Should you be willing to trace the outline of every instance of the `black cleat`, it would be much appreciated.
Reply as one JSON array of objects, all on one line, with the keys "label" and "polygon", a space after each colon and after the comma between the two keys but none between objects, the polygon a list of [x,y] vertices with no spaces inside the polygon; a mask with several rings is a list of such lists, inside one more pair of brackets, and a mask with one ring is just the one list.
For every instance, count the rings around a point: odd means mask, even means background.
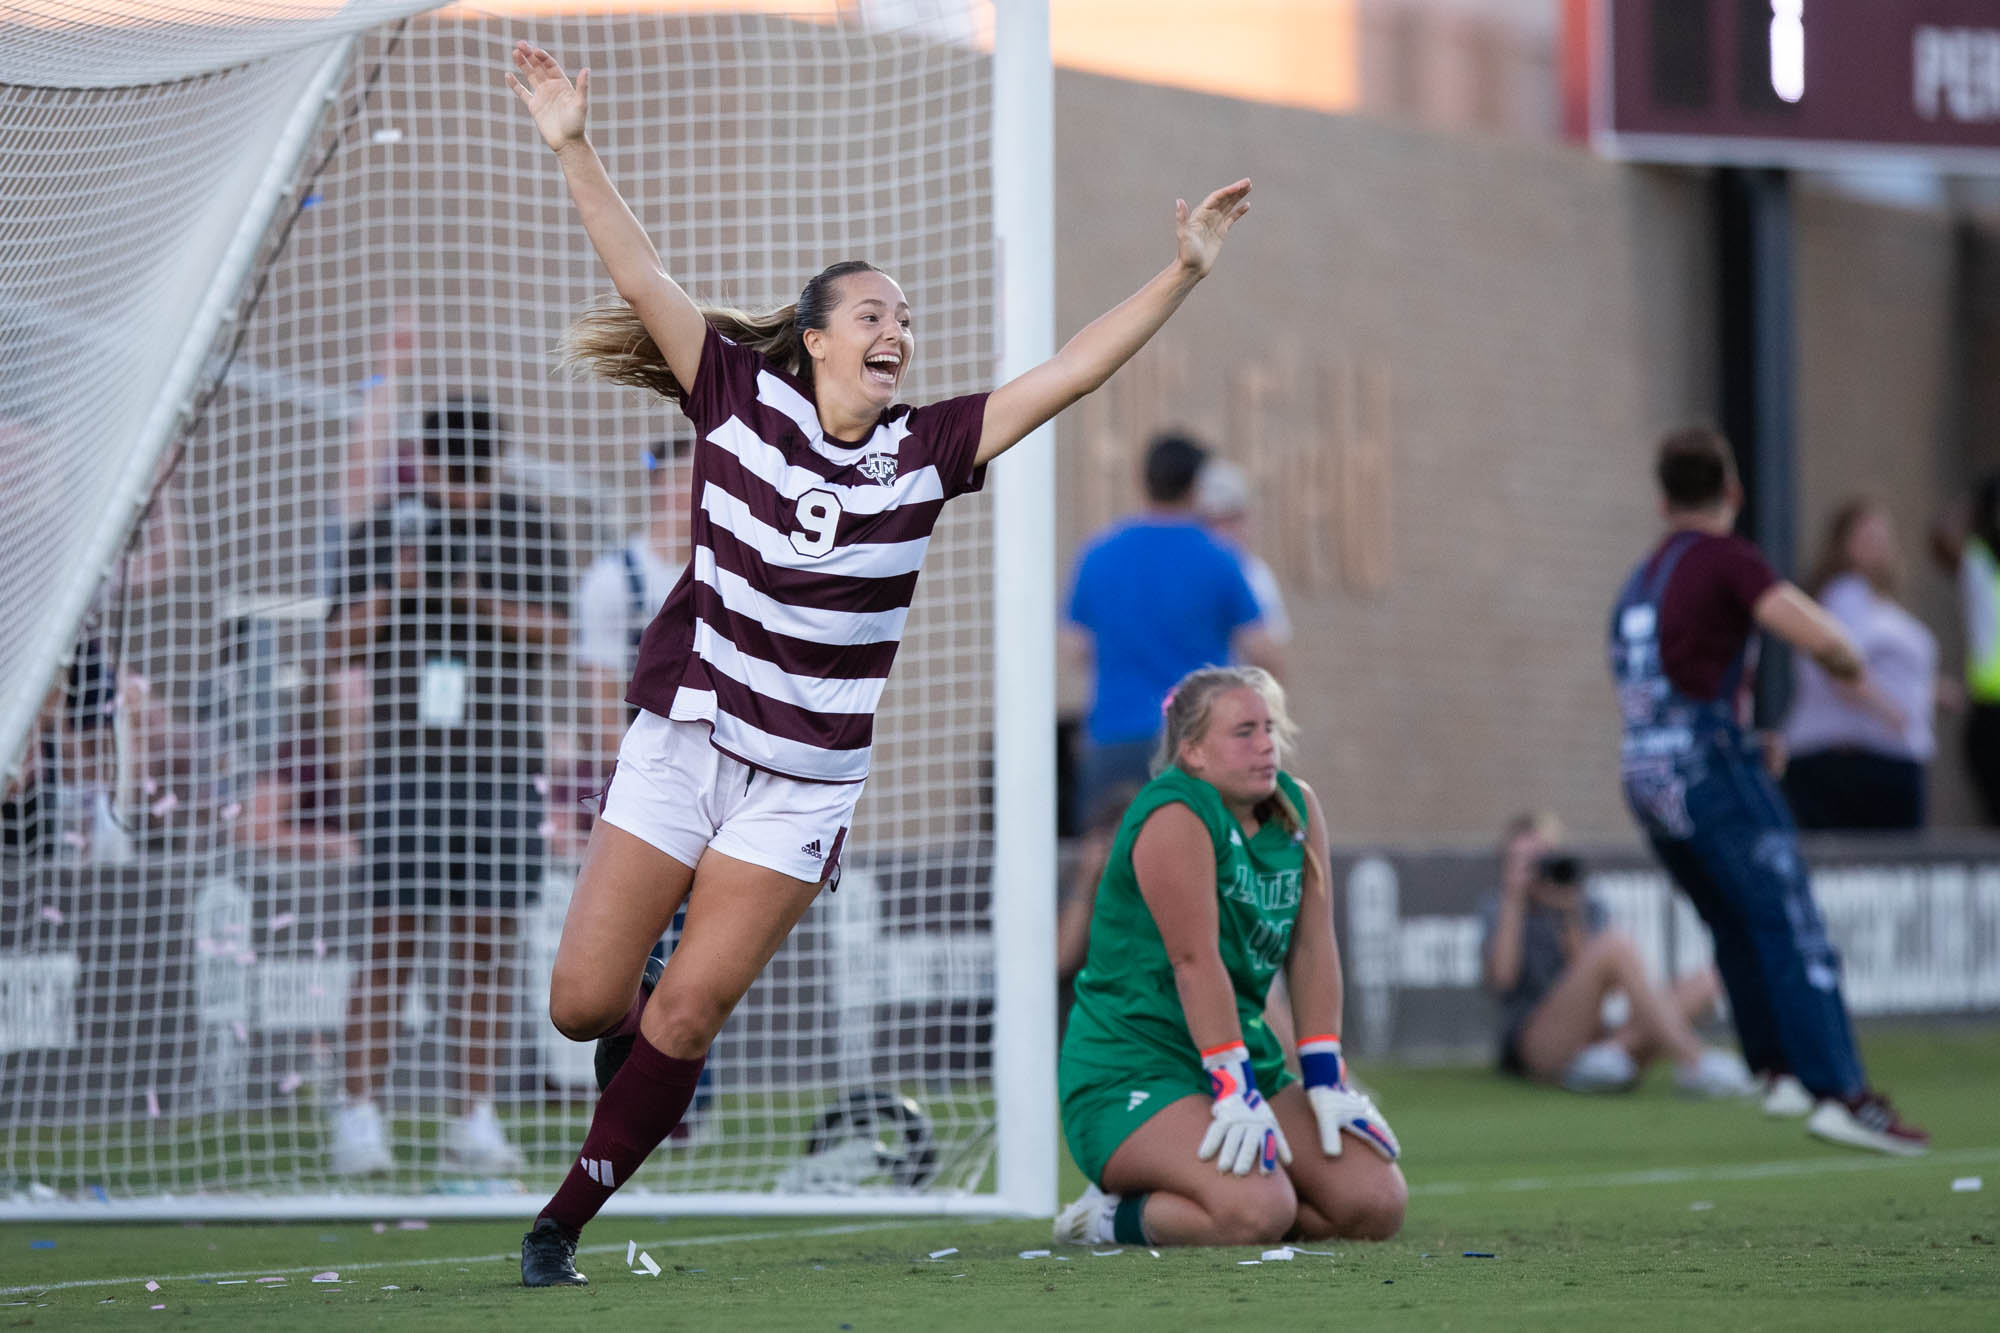
[{"label": "black cleat", "polygon": [[569,1286],[588,1285],[588,1279],[576,1270],[574,1260],[577,1242],[552,1218],[541,1218],[522,1240],[521,1261],[522,1286],[529,1287]]},{"label": "black cleat", "polygon": [[[595,1079],[600,1092],[606,1089],[630,1054],[636,1033],[606,1035],[597,1040],[593,1060]],[[641,979],[640,992],[642,998],[650,996],[662,975],[668,953],[663,940],[657,942],[649,954]]]}]

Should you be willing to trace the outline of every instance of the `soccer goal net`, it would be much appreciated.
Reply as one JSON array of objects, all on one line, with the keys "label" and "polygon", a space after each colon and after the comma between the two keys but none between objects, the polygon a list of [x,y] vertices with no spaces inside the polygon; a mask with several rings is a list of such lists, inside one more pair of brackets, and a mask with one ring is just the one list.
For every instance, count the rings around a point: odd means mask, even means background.
[{"label": "soccer goal net", "polygon": [[[437,10],[401,1],[32,0],[0,10],[0,851],[0,1217],[528,1214],[574,1162],[596,1097],[590,1051],[557,1035],[545,1010],[555,943],[620,729],[634,637],[685,560],[687,425],[664,400],[554,373],[551,350],[567,320],[608,287],[549,155],[503,78],[517,38],[592,70],[592,140],[678,278],[702,301],[778,306],[829,261],[865,256],[898,278],[915,308],[920,349],[904,391],[915,402],[991,387],[1005,336],[995,164],[1008,18],[983,0],[718,0],[578,6],[556,0]],[[951,505],[935,535],[877,730],[876,758],[835,893],[822,896],[722,1032],[689,1123],[613,1201],[612,1211],[1045,1211],[1053,1188],[1050,948],[1007,951],[1009,938],[1048,940],[1052,831],[1007,814],[1011,737],[996,737],[996,603],[1012,598],[990,493]],[[1032,712],[1007,727],[1050,732]]]}]

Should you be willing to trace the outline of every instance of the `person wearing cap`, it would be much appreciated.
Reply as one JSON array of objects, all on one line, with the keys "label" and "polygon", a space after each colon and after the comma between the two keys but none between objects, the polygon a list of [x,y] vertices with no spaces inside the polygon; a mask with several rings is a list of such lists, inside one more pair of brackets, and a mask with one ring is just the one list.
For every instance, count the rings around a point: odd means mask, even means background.
[{"label": "person wearing cap", "polygon": [[[1274,647],[1280,649],[1291,642],[1292,629],[1279,580],[1270,565],[1253,550],[1251,514],[1253,507],[1249,481],[1242,468],[1225,459],[1211,457],[1203,464],[1195,482],[1195,511],[1204,529],[1234,555],[1258,604],[1262,628]],[[1283,674],[1266,664],[1275,676]]]},{"label": "person wearing cap", "polygon": [[333,1114],[331,1164],[336,1175],[366,1175],[394,1165],[386,1124],[375,1102],[394,1043],[391,999],[404,991],[427,934],[442,933],[447,968],[442,997],[449,1067],[460,1072],[461,1113],[440,1136],[448,1167],[488,1176],[516,1168],[521,1160],[496,1116],[493,1100],[495,1054],[506,1049],[506,958],[514,933],[514,914],[534,900],[542,863],[542,724],[535,682],[544,676],[546,654],[566,640],[568,577],[562,534],[533,501],[496,487],[492,473],[503,435],[499,416],[480,398],[452,397],[422,416],[420,491],[382,504],[354,530],[346,546],[346,577],[329,615],[328,651],[369,667],[373,703],[360,827],[374,911],[367,961],[357,969],[348,1009],[346,1101]]}]

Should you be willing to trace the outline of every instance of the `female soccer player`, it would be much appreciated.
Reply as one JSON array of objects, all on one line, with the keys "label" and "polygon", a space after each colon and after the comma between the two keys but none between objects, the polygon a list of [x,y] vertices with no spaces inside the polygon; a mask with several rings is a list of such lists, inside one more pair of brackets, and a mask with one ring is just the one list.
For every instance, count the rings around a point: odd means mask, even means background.
[{"label": "female soccer player", "polygon": [[[573,1262],[578,1232],[681,1119],[715,1034],[834,870],[868,768],[874,711],[907,613],[925,545],[944,500],[980,487],[984,465],[1104,381],[1150,338],[1210,270],[1232,225],[1248,211],[1249,180],[1217,190],[1193,210],[1178,201],[1176,257],[1139,291],[1084,328],[1054,358],[995,390],[912,410],[894,399],[915,352],[909,305],[890,276],[858,260],[834,265],[808,281],[795,304],[762,317],[698,307],[668,273],[586,138],[589,70],[572,82],[549,53],[521,42],[508,78],[558,160],[585,227],[623,302],[582,318],[569,334],[568,358],[611,380],[649,388],[678,403],[695,427],[691,565],[645,634],[628,699],[643,710],[628,732],[587,850],[552,972],[550,1011],[557,1028],[577,1041],[607,1036],[630,1049],[605,1088],[577,1162],[522,1244],[522,1281],[529,1286],[582,1284]],[[641,986],[649,948],[685,901],[685,932],[648,997]]]},{"label": "female soccer player", "polygon": [[[1060,1054],[1061,1113],[1072,1156],[1094,1184],[1054,1220],[1057,1243],[1252,1244],[1291,1237],[1383,1239],[1399,1230],[1407,1196],[1397,1140],[1367,1095],[1348,1086],[1339,1040],[1343,984],[1332,919],[1324,820],[1315,794],[1279,766],[1291,730],[1280,686],[1258,667],[1206,668],[1185,678],[1168,698],[1155,776],[1128,807],[1098,892],[1089,950]],[[1280,967],[1285,973],[1304,1085],[1291,1074],[1262,1010]],[[1343,1152],[1345,1135],[1372,1150]]]}]

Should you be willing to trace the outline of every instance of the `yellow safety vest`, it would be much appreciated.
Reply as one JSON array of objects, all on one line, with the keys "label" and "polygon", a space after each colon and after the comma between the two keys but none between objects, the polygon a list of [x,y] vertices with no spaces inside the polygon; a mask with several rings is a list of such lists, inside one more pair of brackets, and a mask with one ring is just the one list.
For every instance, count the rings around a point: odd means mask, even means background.
[{"label": "yellow safety vest", "polygon": [[[1977,643],[1968,642],[1966,674],[1968,692],[1974,702],[1985,704],[2000,704],[2000,633],[1995,633],[1982,654]],[[2000,624],[2000,563],[1982,541],[1972,539],[1967,541],[1966,558],[1977,560],[1977,571],[1982,577],[1986,593],[1991,599],[1996,624]]]}]

